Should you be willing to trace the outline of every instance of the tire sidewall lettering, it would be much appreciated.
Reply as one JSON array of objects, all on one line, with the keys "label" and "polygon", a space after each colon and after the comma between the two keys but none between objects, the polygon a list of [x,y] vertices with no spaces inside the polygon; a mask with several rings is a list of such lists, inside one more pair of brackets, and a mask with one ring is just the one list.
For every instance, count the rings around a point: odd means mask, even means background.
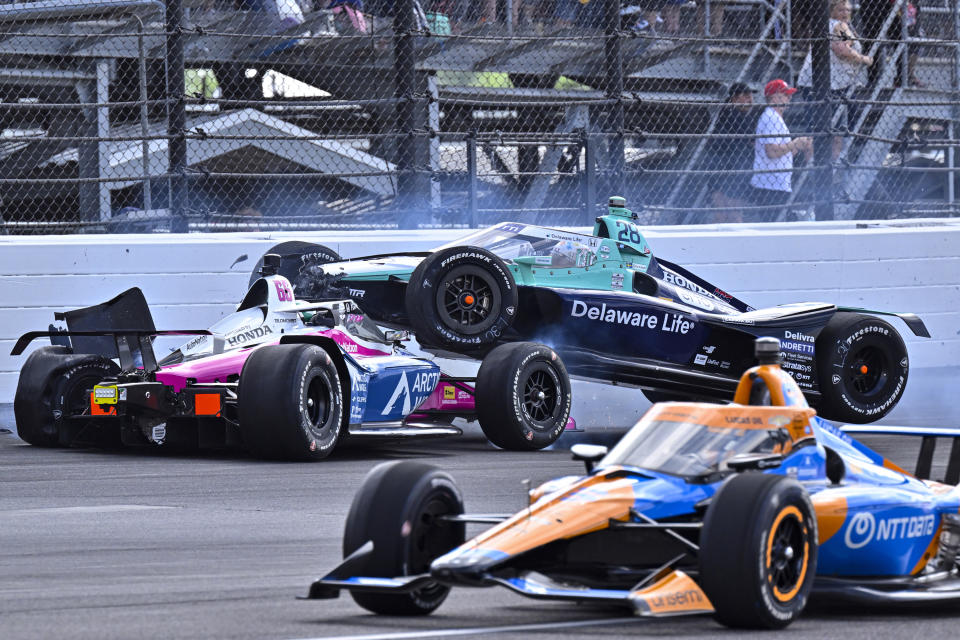
[{"label": "tire sidewall lettering", "polygon": [[[426,266],[419,281],[411,284],[417,288],[418,297],[409,309],[415,310],[426,324],[426,338],[443,344],[466,348],[479,347],[496,343],[511,324],[516,314],[516,289],[509,272],[497,257],[480,248],[474,249],[459,248],[450,250],[450,255],[436,254],[438,259]],[[500,295],[500,308],[496,310],[492,324],[481,332],[473,335],[466,334],[460,335],[440,318],[435,301],[436,291],[450,272],[458,267],[471,265],[483,268],[490,279],[490,284]]]},{"label": "tire sidewall lettering", "polygon": [[103,378],[110,374],[111,366],[104,362],[84,362],[70,367],[63,372],[54,383],[53,388],[55,392],[51,398],[54,421],[59,421],[70,414],[68,408],[64,407],[66,395],[71,388],[71,379],[77,376],[82,376],[99,372]]},{"label": "tire sidewall lettering", "polygon": [[[885,415],[897,404],[905,391],[908,370],[906,350],[895,329],[880,320],[861,315],[859,322],[852,322],[832,335],[833,347],[824,346],[826,361],[822,363],[820,387],[821,392],[831,405],[824,417],[840,420],[867,422],[876,420]],[[846,372],[852,366],[854,355],[870,346],[882,352],[886,362],[885,379],[874,390],[861,393],[853,388]],[[837,415],[830,415],[829,410],[835,411]]]},{"label": "tire sidewall lettering", "polygon": [[[325,452],[331,449],[336,443],[341,429],[342,403],[342,392],[339,381],[339,376],[332,376],[325,366],[331,363],[329,356],[325,352],[315,361],[308,361],[300,376],[298,399],[299,425],[305,437],[305,443],[308,448],[311,442],[316,442],[316,452]],[[323,379],[327,387],[329,405],[327,422],[317,427],[328,430],[321,441],[313,432],[306,403],[306,396],[310,383],[318,377]]]},{"label": "tire sidewall lettering", "polygon": [[[522,359],[513,376],[512,390],[513,408],[516,419],[525,436],[528,432],[548,433],[551,439],[556,439],[565,429],[571,402],[571,395],[563,383],[562,377],[552,364],[552,353],[543,349],[539,349],[528,354]],[[563,394],[562,403],[555,410],[559,424],[547,431],[538,425],[535,429],[523,408],[522,388],[531,373],[531,366],[543,363],[545,369],[559,393]]]},{"label": "tire sidewall lettering", "polygon": [[[793,599],[785,603],[777,602],[773,597],[772,589],[767,579],[767,569],[765,565],[765,559],[768,552],[767,547],[771,532],[771,528],[777,517],[784,508],[791,505],[790,501],[780,500],[781,496],[774,495],[769,498],[767,509],[774,515],[762,529],[758,547],[759,549],[757,567],[759,572],[760,596],[765,607],[771,616],[779,620],[791,620],[805,605],[806,599],[801,590]],[[809,512],[802,504],[792,505],[798,507],[807,519]],[[809,539],[811,534],[805,522],[802,523]],[[804,581],[809,580],[805,574]]]}]

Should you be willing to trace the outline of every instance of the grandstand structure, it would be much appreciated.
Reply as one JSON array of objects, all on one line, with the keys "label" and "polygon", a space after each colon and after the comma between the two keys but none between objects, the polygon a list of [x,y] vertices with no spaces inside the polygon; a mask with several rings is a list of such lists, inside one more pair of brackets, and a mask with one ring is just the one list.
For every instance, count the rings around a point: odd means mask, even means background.
[{"label": "grandstand structure", "polygon": [[[3,225],[7,232],[248,228],[252,226],[475,225],[513,218],[565,224],[587,223],[609,191],[623,192],[650,223],[709,222],[712,218],[702,163],[727,86],[742,81],[759,91],[771,77],[793,82],[809,45],[829,47],[827,37],[790,38],[791,1],[743,0],[726,6],[730,35],[710,38],[698,32],[697,7],[683,10],[681,35],[665,36],[636,28],[639,17],[629,2],[601,0],[591,22],[560,24],[531,10],[521,23],[494,21],[455,24],[427,1],[397,0],[397,16],[349,13],[345,2],[319,3],[291,19],[279,5],[199,0],[44,0],[0,5],[0,173]],[[947,0],[921,0],[921,17],[932,25],[925,40],[904,40],[891,30],[902,0],[894,2],[884,28],[885,48],[875,43],[873,53],[888,60],[877,82],[850,99],[863,105],[847,129],[813,131],[821,139],[843,134],[847,145],[839,162],[814,168],[842,178],[842,189],[829,196],[829,216],[845,219],[923,212],[957,213],[954,150],[958,123],[960,16]],[[822,173],[798,166],[791,208],[808,211],[823,194]],[[905,66],[909,47],[925,46],[914,68],[923,88],[897,82],[897,66]]]}]

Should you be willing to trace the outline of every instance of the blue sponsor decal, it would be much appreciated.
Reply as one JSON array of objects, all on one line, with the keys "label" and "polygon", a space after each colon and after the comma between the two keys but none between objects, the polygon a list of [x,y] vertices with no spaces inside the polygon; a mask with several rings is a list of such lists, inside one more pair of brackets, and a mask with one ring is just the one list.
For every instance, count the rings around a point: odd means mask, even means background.
[{"label": "blue sponsor decal", "polygon": [[[908,575],[921,560],[939,527],[940,515],[934,510],[934,506],[913,491],[900,491],[877,487],[864,488],[859,491],[849,493],[846,497],[850,509],[840,530],[819,548],[818,572],[835,575]],[[916,506],[902,506],[914,501]]]},{"label": "blue sponsor decal", "polygon": [[809,355],[814,355],[815,351],[815,344],[816,336],[798,331],[784,330],[782,336],[774,336],[780,340],[781,350],[787,352]]},{"label": "blue sponsor decal", "polygon": [[440,380],[440,368],[431,363],[425,362],[418,366],[386,367],[377,370],[376,374],[370,380],[367,400],[363,418],[363,422],[384,422],[401,420],[411,413],[430,396]]},{"label": "blue sponsor decal", "polygon": [[351,383],[350,424],[356,424],[362,422],[367,403],[369,383],[371,376],[367,373],[352,371]]}]

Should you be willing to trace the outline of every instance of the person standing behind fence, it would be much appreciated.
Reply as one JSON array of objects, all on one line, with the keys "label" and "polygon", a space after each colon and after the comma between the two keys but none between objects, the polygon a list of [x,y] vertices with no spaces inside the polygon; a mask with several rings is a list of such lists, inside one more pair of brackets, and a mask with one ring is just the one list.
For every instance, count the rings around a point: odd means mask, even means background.
[{"label": "person standing behind fence", "polygon": [[[730,86],[726,102],[721,107],[713,132],[719,136],[709,141],[706,150],[706,168],[717,171],[709,180],[712,206],[718,209],[714,216],[713,222],[742,222],[742,209],[750,200],[749,171],[752,165],[754,140],[753,138],[759,115],[754,108],[752,93],[748,85],[739,81]],[[728,173],[733,171],[742,171],[745,173]]]},{"label": "person standing behind fence", "polygon": [[[832,127],[846,129],[856,123],[860,111],[851,104],[846,104],[846,94],[851,87],[861,87],[866,85],[867,77],[866,69],[873,64],[873,58],[863,53],[863,46],[857,34],[850,24],[852,9],[849,0],[830,0],[829,6],[830,60],[830,93],[833,101],[837,103],[843,111],[841,117],[835,122],[831,114]],[[812,102],[812,52],[808,51],[797,80],[804,102]],[[805,108],[806,116],[803,120],[808,129],[815,120],[818,105],[811,104]],[[835,161],[842,153],[843,141],[842,136],[834,136],[833,141],[832,157]]]},{"label": "person standing behind fence", "polygon": [[[904,0],[899,8],[896,0],[859,0],[859,17],[864,37],[872,43],[877,41],[881,43],[876,56],[881,61],[894,49],[896,42],[904,40],[904,26],[901,21],[905,9],[906,15],[906,35],[907,39],[922,37],[919,22],[919,4]],[[921,87],[926,86],[915,76],[915,65],[919,50],[918,46],[910,46],[908,52],[908,81],[911,86]],[[884,65],[876,63],[870,67],[869,82],[872,87],[880,78]],[[891,11],[896,11],[886,34],[882,34],[882,26]],[[901,86],[901,69],[898,63],[894,85]]]},{"label": "person standing behind fence", "polygon": [[753,204],[766,207],[755,219],[762,220],[772,218],[771,214],[788,202],[792,191],[792,174],[794,153],[812,153],[812,139],[808,137],[791,138],[789,129],[782,116],[796,90],[783,80],[778,78],[767,83],[764,92],[767,106],[758,120],[754,145],[753,175],[750,182]]}]

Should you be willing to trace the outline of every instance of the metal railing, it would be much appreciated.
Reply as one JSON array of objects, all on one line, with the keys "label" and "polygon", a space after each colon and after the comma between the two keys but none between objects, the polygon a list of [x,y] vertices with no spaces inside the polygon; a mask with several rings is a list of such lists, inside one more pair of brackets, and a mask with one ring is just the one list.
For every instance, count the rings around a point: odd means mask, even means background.
[{"label": "metal railing", "polygon": [[[664,9],[659,18],[624,1],[509,0],[499,14],[464,0],[397,0],[395,11],[346,1],[255,0],[191,3],[126,0],[63,4],[45,1],[0,6],[0,119],[0,215],[5,233],[169,231],[274,228],[477,226],[509,218],[545,224],[588,224],[607,195],[621,192],[647,223],[890,217],[957,213],[955,140],[960,92],[960,21],[956,4],[920,4],[919,27],[911,26],[907,0],[895,2],[876,40],[863,46],[885,69],[867,85],[833,96],[820,59],[829,58],[830,33],[794,33],[795,10],[790,1],[745,0],[746,11],[727,10],[722,33],[711,33],[712,17],[720,5],[706,0],[694,8]],[[748,180],[765,172],[754,167],[755,127],[729,132],[727,91],[735,83],[746,83],[759,117],[767,81],[779,77],[792,84],[804,52],[812,47],[818,57],[812,100],[795,100],[784,116],[793,136],[810,135],[815,141],[815,161],[794,163],[791,192],[776,207],[758,205]],[[859,113],[842,127],[840,105]],[[842,139],[844,154],[832,159],[827,148]]]}]

